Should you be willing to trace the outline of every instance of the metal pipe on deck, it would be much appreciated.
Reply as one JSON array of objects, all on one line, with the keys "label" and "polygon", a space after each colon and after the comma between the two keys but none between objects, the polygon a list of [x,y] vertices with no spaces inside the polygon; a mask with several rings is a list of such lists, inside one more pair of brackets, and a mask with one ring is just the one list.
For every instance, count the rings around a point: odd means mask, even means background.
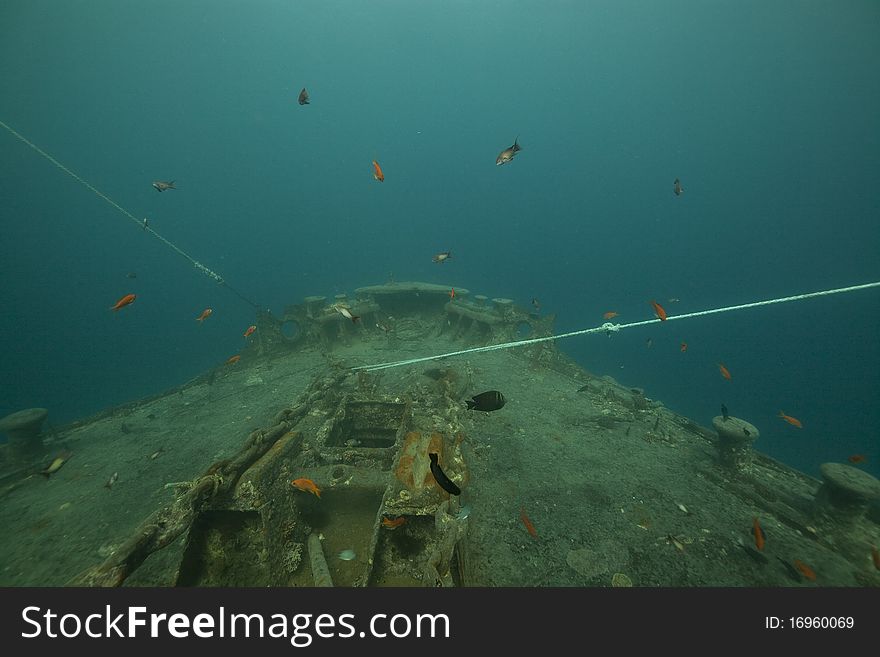
[{"label": "metal pipe on deck", "polygon": [[309,535],[308,542],[308,547],[310,563],[315,585],[317,587],[333,587],[333,583],[329,571],[320,540],[317,533],[313,532]]}]

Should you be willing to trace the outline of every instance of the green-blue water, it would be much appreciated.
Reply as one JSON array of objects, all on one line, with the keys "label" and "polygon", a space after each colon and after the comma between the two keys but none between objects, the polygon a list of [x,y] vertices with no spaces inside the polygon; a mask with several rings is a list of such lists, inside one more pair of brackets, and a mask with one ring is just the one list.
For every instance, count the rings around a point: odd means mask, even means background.
[{"label": "green-blue water", "polygon": [[[60,2],[7,0],[0,8],[0,118],[258,302],[277,311],[309,294],[332,294],[388,279],[432,281],[514,298],[523,306],[536,296],[562,332],[597,325],[610,309],[624,322],[651,318],[650,299],[664,302],[669,315],[879,280],[880,160],[880,5],[874,2],[358,2]],[[59,423],[180,383],[238,352],[252,309],[4,130],[0,132],[0,414],[45,405]],[[762,428],[761,450],[815,475],[819,463],[864,453],[869,471],[880,473],[878,426],[880,298],[876,290],[832,297],[560,342],[559,346],[593,372],[611,375],[707,425],[722,403]],[[495,167],[495,157],[517,137],[524,150],[507,166]],[[139,295],[135,304],[114,315],[107,308],[129,291]],[[775,417],[780,409],[803,420],[801,431]],[[157,194],[153,180],[176,180],[178,190]],[[438,267],[430,256],[447,249],[455,258]],[[383,165],[385,184],[372,180],[373,159]],[[302,86],[311,92],[311,106],[295,102]],[[202,326],[193,320],[207,306],[215,312]],[[673,178],[680,177],[685,194],[673,196]],[[733,373],[731,382],[718,375],[719,361]]]}]

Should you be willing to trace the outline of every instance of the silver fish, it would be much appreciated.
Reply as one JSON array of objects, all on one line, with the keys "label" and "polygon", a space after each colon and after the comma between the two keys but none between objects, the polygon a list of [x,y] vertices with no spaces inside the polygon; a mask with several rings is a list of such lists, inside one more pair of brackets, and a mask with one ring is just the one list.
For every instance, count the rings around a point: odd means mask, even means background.
[{"label": "silver fish", "polygon": [[104,485],[105,488],[112,489],[113,485],[117,482],[119,477],[118,472],[114,472],[108,480]]},{"label": "silver fish", "polygon": [[339,551],[338,558],[345,561],[350,561],[356,558],[356,553],[351,549],[347,549],[340,552]]},{"label": "silver fish", "polygon": [[161,181],[155,181],[151,184],[157,191],[162,192],[169,189],[177,189],[174,185],[174,181],[167,181],[169,182]]},{"label": "silver fish", "polygon": [[514,144],[500,153],[496,159],[496,165],[499,166],[509,163],[522,148],[518,145],[518,136]]},{"label": "silver fish", "polygon": [[332,307],[336,310],[346,318],[351,320],[354,324],[361,318],[358,316],[354,316],[347,307],[339,304],[336,304]]},{"label": "silver fish", "polygon": [[432,261],[435,263],[441,263],[450,258],[451,258],[451,252],[443,252],[432,256]]},{"label": "silver fish", "polygon": [[676,196],[680,196],[682,194],[684,190],[681,185],[680,181],[677,177],[673,182],[674,187],[673,191]]}]

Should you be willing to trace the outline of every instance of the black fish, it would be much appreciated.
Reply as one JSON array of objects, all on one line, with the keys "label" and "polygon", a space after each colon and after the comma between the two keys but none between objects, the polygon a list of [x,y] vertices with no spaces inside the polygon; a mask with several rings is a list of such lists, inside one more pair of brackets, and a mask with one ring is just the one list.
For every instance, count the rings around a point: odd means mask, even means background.
[{"label": "black fish", "polygon": [[728,410],[725,404],[721,403],[721,408],[722,416],[724,421],[727,421],[729,418]]},{"label": "black fish", "polygon": [[298,97],[298,104],[303,105],[310,104],[309,95],[306,89],[307,88],[303,88],[300,93]]},{"label": "black fish", "polygon": [[438,454],[434,453],[429,453],[431,472],[439,486],[452,495],[460,495],[461,491],[459,487],[447,477],[440,467],[438,461]]},{"label": "black fish", "polygon": [[493,390],[478,394],[466,401],[468,409],[488,412],[500,409],[505,405],[506,400],[501,392]]}]

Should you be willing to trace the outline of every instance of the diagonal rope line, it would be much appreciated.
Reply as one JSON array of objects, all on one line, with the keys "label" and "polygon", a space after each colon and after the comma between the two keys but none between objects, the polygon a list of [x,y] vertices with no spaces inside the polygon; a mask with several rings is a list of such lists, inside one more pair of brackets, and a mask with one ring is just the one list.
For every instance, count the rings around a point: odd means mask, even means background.
[{"label": "diagonal rope line", "polygon": [[199,271],[227,288],[255,308],[259,309],[260,305],[252,301],[227,284],[220,275],[201,263],[149,226],[146,219],[139,219],[130,212],[59,161],[53,156],[33,143],[0,119],[0,125],[15,137],[95,194],[122,214],[134,222],[146,232],[148,232],[178,254],[187,260]]},{"label": "diagonal rope line", "polygon": [[[530,345],[572,337],[602,332],[609,334],[624,329],[652,324],[664,321],[657,318],[624,324],[606,323],[600,326],[556,335],[473,348],[436,355],[350,368],[354,370],[375,371],[468,354],[479,353]],[[784,303],[880,287],[880,281],[876,282],[797,295],[689,313],[667,317],[667,321],[673,321],[776,304]]]}]

